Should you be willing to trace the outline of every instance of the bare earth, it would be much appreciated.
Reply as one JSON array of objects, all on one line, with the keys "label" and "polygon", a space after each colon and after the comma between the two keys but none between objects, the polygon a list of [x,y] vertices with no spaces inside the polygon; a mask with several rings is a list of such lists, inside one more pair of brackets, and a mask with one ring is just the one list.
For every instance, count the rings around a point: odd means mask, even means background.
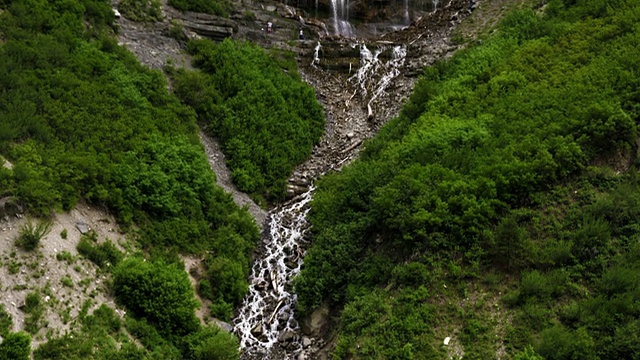
[{"label": "bare earth", "polygon": [[[112,216],[106,212],[95,207],[80,204],[69,213],[55,214],[51,232],[42,239],[39,248],[31,252],[22,251],[14,244],[20,230],[27,220],[22,217],[6,217],[0,221],[0,263],[0,286],[3,295],[0,302],[13,319],[13,331],[24,330],[25,313],[19,309],[24,304],[26,295],[38,290],[44,303],[45,310],[42,320],[42,327],[34,336],[32,347],[36,347],[48,337],[52,335],[63,335],[78,324],[76,319],[84,303],[91,300],[90,312],[104,303],[113,308],[122,317],[125,312],[117,308],[112,297],[106,295],[105,276],[101,274],[98,267],[78,254],[76,247],[82,235],[75,225],[81,221],[98,234],[99,242],[110,238],[115,244],[126,241]],[[55,258],[64,250],[73,256],[71,263]],[[73,286],[62,285],[62,278],[72,279]],[[65,228],[67,232],[67,239],[63,239],[60,234]]]}]

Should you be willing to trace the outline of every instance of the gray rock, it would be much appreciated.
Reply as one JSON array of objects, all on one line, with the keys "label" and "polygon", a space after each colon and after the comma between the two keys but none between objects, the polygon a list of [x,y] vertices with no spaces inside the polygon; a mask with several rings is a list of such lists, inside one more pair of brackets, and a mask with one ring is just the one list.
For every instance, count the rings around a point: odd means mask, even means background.
[{"label": "gray rock", "polygon": [[258,323],[251,331],[251,332],[254,336],[258,337],[262,335],[263,335],[264,331],[263,330],[262,323]]},{"label": "gray rock", "polygon": [[275,12],[277,9],[277,7],[273,5],[267,5],[265,8],[266,11],[271,12]]},{"label": "gray rock", "polygon": [[80,232],[81,234],[85,234],[89,232],[90,231],[90,227],[85,223],[80,221],[81,222],[76,222],[76,227]]},{"label": "gray rock", "polygon": [[228,323],[217,319],[213,319],[214,324],[216,325],[223,330],[230,333],[233,331],[233,327],[232,325]]},{"label": "gray rock", "polygon": [[302,320],[301,327],[302,332],[306,335],[316,336],[320,336],[326,329],[328,325],[329,317],[329,308],[327,304],[323,304],[317,309],[313,313]]},{"label": "gray rock", "polygon": [[309,347],[312,343],[311,339],[310,338],[305,336],[302,340],[303,347],[305,348]]},{"label": "gray rock", "polygon": [[292,330],[288,329],[285,329],[280,333],[278,337],[278,341],[283,342],[292,340],[294,338],[295,334]]}]

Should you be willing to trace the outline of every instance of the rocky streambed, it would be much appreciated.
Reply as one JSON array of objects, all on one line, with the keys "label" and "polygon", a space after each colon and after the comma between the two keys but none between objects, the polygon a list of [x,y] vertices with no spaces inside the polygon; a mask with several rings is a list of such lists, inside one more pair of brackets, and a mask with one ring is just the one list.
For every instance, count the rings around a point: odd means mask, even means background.
[{"label": "rocky streambed", "polygon": [[[243,359],[324,359],[332,347],[330,327],[326,324],[330,309],[320,309],[308,319],[297,319],[294,312],[296,299],[291,283],[302,267],[304,254],[308,247],[306,215],[313,192],[313,181],[329,171],[338,171],[356,157],[363,143],[370,138],[390,119],[396,115],[410,94],[422,68],[450,55],[459,47],[450,40],[453,29],[469,14],[467,0],[454,0],[423,16],[401,30],[360,39],[327,36],[326,26],[321,20],[305,18],[303,11],[278,3],[245,3],[228,19],[190,13],[181,13],[164,5],[165,21],[151,24],[135,23],[123,18],[119,19],[120,41],[137,55],[141,62],[155,68],[163,68],[169,59],[175,65],[189,67],[189,58],[182,52],[181,43],[168,36],[170,26],[178,20],[184,25],[185,37],[208,37],[218,40],[228,37],[252,40],[267,48],[274,47],[294,51],[297,55],[302,79],[314,87],[326,114],[325,134],[314,148],[311,158],[299,166],[289,180],[287,190],[290,200],[271,209],[267,214],[230,183],[223,156],[214,140],[202,135],[201,138],[219,182],[234,198],[239,205],[248,205],[258,224],[263,224],[263,237],[254,257],[250,291],[233,322],[234,330],[241,340]],[[298,28],[303,28],[307,41],[293,40]],[[268,20],[274,22],[274,31],[268,34],[263,31]]]}]

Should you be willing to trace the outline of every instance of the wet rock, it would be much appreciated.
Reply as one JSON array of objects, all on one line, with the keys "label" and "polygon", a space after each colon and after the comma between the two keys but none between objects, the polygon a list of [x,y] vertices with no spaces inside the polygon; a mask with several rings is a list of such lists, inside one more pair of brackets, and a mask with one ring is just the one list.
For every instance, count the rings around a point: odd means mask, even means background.
[{"label": "wet rock", "polygon": [[329,308],[327,304],[323,304],[310,315],[303,320],[301,326],[301,330],[305,335],[316,336],[320,336],[324,331],[328,325],[329,319]]},{"label": "wet rock", "polygon": [[262,323],[257,323],[251,331],[252,335],[256,336],[254,337],[259,337],[263,335],[264,333],[263,327]]},{"label": "wet rock", "polygon": [[286,190],[287,197],[291,198],[297,195],[299,195],[304,193],[309,190],[308,189],[307,187],[290,184],[288,184]]},{"label": "wet rock", "polygon": [[302,343],[304,348],[305,348],[309,347],[312,343],[311,339],[310,338],[305,336],[305,337],[302,338]]},{"label": "wet rock", "polygon": [[295,334],[291,329],[285,329],[279,334],[278,339],[279,342],[283,342],[292,340],[294,338]]}]

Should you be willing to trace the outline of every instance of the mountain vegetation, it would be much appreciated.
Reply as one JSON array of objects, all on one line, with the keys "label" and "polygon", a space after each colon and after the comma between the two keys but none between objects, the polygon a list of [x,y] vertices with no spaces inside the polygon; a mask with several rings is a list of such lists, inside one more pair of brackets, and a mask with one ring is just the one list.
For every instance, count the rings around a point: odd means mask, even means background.
[{"label": "mountain vegetation", "polygon": [[[383,128],[375,138],[367,142],[360,158],[341,172],[319,180],[310,215],[313,242],[296,283],[300,311],[308,314],[323,303],[339,310],[335,359],[431,359],[462,355],[466,359],[514,358],[519,359],[634,359],[639,357],[640,231],[640,187],[637,174],[637,127],[640,111],[640,3],[636,1],[553,0],[536,10],[519,10],[506,17],[493,35],[446,60],[427,68],[400,115]],[[452,344],[443,345],[443,338],[452,337]]]},{"label": "mountain vegetation", "polygon": [[261,202],[284,199],[286,181],[296,166],[310,156],[313,145],[319,140],[324,128],[324,117],[321,105],[316,101],[314,89],[303,83],[297,73],[295,60],[292,53],[272,51],[268,53],[254,43],[226,40],[219,44],[203,41],[191,41],[188,45],[188,50],[194,57],[194,63],[202,72],[178,71],[175,75],[175,93],[187,104],[194,108],[208,131],[220,141],[227,158],[227,165],[231,171],[232,178],[238,189],[251,195]]},{"label": "mountain vegetation", "polygon": [[[34,216],[45,219],[26,224],[16,245],[35,252],[48,234],[52,212],[69,211],[82,201],[109,209],[133,240],[135,255],[124,253],[110,241],[99,244],[94,233],[85,234],[78,245],[78,252],[99,266],[112,280],[111,288],[118,304],[129,310],[123,319],[105,304],[91,313],[92,301],[88,301],[74,320],[80,327],[58,337],[47,333],[48,342],[41,343],[33,353],[35,359],[143,359],[147,358],[224,359],[237,358],[238,342],[233,335],[211,327],[204,327],[194,313],[198,303],[178,253],[203,257],[205,272],[197,287],[199,292],[211,301],[211,314],[227,321],[246,292],[252,251],[259,237],[258,228],[246,209],[239,208],[217,184],[199,140],[196,119],[201,115],[169,92],[164,73],[143,67],[131,53],[117,44],[113,8],[104,0],[0,0],[0,156],[13,165],[0,167],[0,197],[18,203]],[[262,187],[254,186],[256,195],[268,189],[278,194],[284,193],[284,180],[296,163],[302,161],[322,131],[322,113],[311,89],[295,75],[295,62],[288,58],[286,75],[282,67],[285,63],[247,44],[226,42],[219,49],[202,40],[194,45],[200,60],[217,52],[233,50],[234,62],[252,64],[253,73],[269,73],[256,81],[269,84],[269,88],[247,87],[245,94],[254,89],[273,93],[274,104],[257,103],[262,116],[279,122],[272,131],[282,130],[284,154],[274,154],[273,143],[266,145],[261,164],[249,175],[241,175],[247,168],[238,165],[234,168],[237,180],[253,175]],[[24,333],[12,333],[11,319],[4,310],[0,314],[1,333],[0,358],[22,359],[30,356],[31,337]],[[144,14],[140,21],[154,21],[144,16],[159,16],[158,2],[122,1],[123,11]],[[37,290],[29,295],[28,320],[40,324],[45,301]],[[231,114],[248,100],[240,95],[233,105],[214,104]],[[217,81],[214,75],[179,73],[177,82],[193,77]],[[255,146],[233,138],[247,136],[240,134],[224,139],[234,146]],[[215,129],[223,124],[215,123],[207,125],[213,134],[227,134],[234,129]],[[253,161],[231,152],[234,164]],[[256,113],[242,125],[254,131],[248,121],[256,121]],[[220,77],[231,74],[229,63]],[[74,286],[69,277],[63,285]],[[72,258],[68,252],[58,259]]]}]

